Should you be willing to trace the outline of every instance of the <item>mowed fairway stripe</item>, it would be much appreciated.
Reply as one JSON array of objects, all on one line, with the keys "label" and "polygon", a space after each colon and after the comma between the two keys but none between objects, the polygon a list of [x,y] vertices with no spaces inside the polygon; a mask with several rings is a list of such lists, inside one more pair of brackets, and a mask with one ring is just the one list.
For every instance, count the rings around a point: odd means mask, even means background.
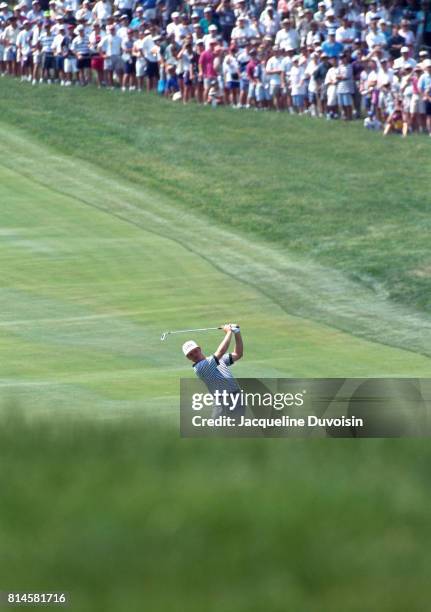
[{"label": "mowed fairway stripe", "polygon": [[[92,414],[116,415],[143,409],[173,416],[177,403],[180,376],[190,376],[192,372],[180,353],[181,335],[160,343],[160,333],[166,329],[213,325],[236,317],[245,327],[246,357],[235,369],[240,376],[310,376],[427,375],[430,360],[418,354],[369,342],[286,313],[275,301],[253,286],[264,268],[259,256],[264,247],[246,246],[246,240],[180,216],[162,202],[159,216],[157,198],[149,204],[150,196],[121,185],[76,161],[51,155],[49,151],[29,141],[27,151],[33,162],[24,164],[24,141],[8,135],[8,154],[0,168],[1,229],[0,236],[0,344],[2,399],[13,397],[36,412],[78,410]],[[219,340],[218,332],[199,337],[205,349],[211,351]],[[202,257],[180,244],[180,240],[195,251],[202,249]],[[244,254],[248,251],[251,255],[245,271]],[[235,279],[240,265],[243,272]]]}]

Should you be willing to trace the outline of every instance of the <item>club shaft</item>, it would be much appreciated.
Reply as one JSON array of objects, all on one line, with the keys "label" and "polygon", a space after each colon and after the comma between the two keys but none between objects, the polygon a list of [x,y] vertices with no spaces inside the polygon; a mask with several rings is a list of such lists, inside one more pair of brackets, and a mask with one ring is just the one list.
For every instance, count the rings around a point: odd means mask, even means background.
[{"label": "club shaft", "polygon": [[178,330],[166,332],[169,334],[173,334],[184,333],[201,331],[216,330],[221,329],[220,325],[219,327],[198,328],[190,329]]}]

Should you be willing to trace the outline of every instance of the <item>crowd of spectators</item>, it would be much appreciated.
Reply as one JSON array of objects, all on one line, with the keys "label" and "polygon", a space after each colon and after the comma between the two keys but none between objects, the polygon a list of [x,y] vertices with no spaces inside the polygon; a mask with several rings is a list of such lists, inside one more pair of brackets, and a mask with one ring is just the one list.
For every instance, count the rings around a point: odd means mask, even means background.
[{"label": "crowd of spectators", "polygon": [[236,108],[283,111],[325,117],[329,120],[363,118],[366,128],[400,132],[405,136],[412,131],[431,133],[431,0],[384,0],[366,3],[361,0],[227,0],[112,0],[23,0],[15,6],[0,3],[0,72],[36,84],[59,82],[61,86],[86,85],[93,80],[100,87],[120,87],[124,91],[157,90],[159,94],[187,103],[193,100],[201,104],[230,105]]}]

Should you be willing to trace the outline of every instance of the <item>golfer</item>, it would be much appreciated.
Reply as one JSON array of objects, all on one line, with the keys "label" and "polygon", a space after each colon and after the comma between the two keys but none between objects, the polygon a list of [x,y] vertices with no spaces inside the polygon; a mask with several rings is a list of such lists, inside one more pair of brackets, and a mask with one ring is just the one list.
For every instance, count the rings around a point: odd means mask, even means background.
[{"label": "golfer", "polygon": [[[222,327],[226,335],[213,355],[206,357],[203,353],[200,346],[194,341],[190,340],[184,343],[182,349],[184,354],[193,364],[193,368],[197,376],[204,382],[211,393],[218,391],[222,392],[226,390],[231,395],[240,393],[240,388],[237,382],[231,373],[230,367],[243,356],[243,343],[239,326],[235,324],[226,324]],[[233,411],[230,404],[215,406],[212,417],[224,415],[236,417],[244,414],[245,408],[239,401],[238,404]],[[235,347],[232,353],[227,353],[233,336],[235,337]]]}]

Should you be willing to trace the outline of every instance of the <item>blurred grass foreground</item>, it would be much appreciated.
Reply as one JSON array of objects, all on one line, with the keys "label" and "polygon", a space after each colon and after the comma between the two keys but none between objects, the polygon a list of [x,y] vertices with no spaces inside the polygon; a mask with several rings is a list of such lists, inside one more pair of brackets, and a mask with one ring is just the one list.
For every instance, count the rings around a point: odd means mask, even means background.
[{"label": "blurred grass foreground", "polygon": [[252,612],[257,611],[329,612],[371,611],[388,612],[427,611],[429,595],[428,573],[430,524],[426,510],[430,505],[429,469],[431,450],[427,440],[189,440],[180,439],[170,426],[139,418],[105,421],[61,417],[28,421],[18,409],[11,406],[0,414],[0,484],[2,495],[0,510],[0,590],[39,591],[67,591],[74,611],[197,611]]}]

